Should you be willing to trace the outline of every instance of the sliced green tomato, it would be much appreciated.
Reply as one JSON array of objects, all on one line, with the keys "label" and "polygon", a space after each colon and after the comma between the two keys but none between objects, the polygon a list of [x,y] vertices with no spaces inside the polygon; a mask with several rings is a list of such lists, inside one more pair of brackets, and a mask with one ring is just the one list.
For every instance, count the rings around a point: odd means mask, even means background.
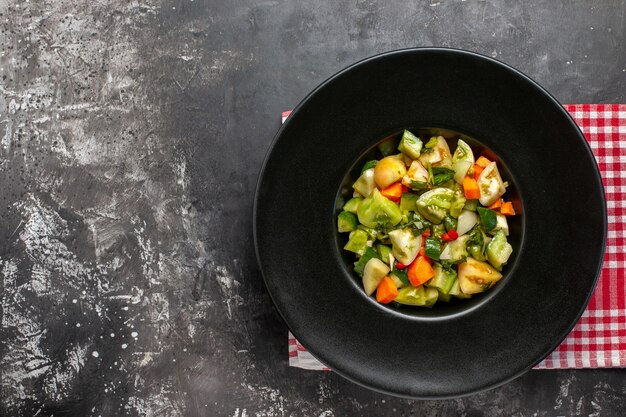
[{"label": "sliced green tomato", "polygon": [[481,207],[478,207],[477,209],[480,219],[482,225],[484,229],[488,232],[492,230],[496,227],[497,222],[497,218],[496,214],[493,210]]},{"label": "sliced green tomato", "polygon": [[431,237],[427,238],[425,242],[425,255],[430,258],[434,260],[439,260],[441,253],[441,241],[435,237]]},{"label": "sliced green tomato", "polygon": [[487,259],[492,266],[501,271],[503,266],[508,260],[513,251],[512,246],[507,241],[505,234],[503,230],[499,230],[487,246],[486,251]]},{"label": "sliced green tomato", "polygon": [[362,230],[358,229],[350,233],[349,239],[347,243],[344,247],[344,249],[350,251],[359,255],[363,255],[365,248],[368,246],[367,243],[369,239],[367,233]]},{"label": "sliced green tomato", "polygon": [[469,235],[465,235],[457,237],[457,239],[446,244],[440,256],[440,260],[445,261],[452,263],[456,263],[460,262],[465,259],[468,255],[466,245],[469,239]]},{"label": "sliced green tomato", "polygon": [[395,285],[397,288],[401,288],[405,285],[401,279],[393,272],[389,274],[389,276],[393,281]]},{"label": "sliced green tomato", "polygon": [[377,244],[376,247],[377,251],[380,256],[381,260],[389,265],[390,265],[389,256],[391,253],[391,248],[388,246],[381,244]]},{"label": "sliced green tomato", "polygon": [[416,258],[421,246],[422,237],[419,235],[415,236],[412,230],[408,228],[401,229],[397,229],[389,232],[389,237],[392,244],[392,254],[398,261],[408,266]]},{"label": "sliced green tomato", "polygon": [[470,163],[470,166],[474,164],[475,161],[472,149],[466,142],[461,139],[459,139],[457,143],[457,147],[452,157],[452,162],[454,163],[460,161],[465,161]]},{"label": "sliced green tomato", "polygon": [[444,294],[448,294],[454,283],[457,278],[457,274],[454,270],[449,268],[445,269],[440,263],[434,263],[434,276],[428,283],[428,287],[433,287],[437,289]]},{"label": "sliced green tomato", "polygon": [[401,198],[400,205],[400,209],[403,211],[415,211],[416,209],[416,202],[419,197],[417,194],[409,193],[403,193]]},{"label": "sliced green tomato", "polygon": [[448,295],[453,296],[457,298],[464,299],[471,298],[471,295],[467,294],[465,294],[461,291],[458,276],[455,280],[448,293]]},{"label": "sliced green tomato", "polygon": [[399,289],[398,294],[394,301],[400,304],[417,306],[430,307],[436,303],[439,293],[436,288],[426,288],[421,285],[417,287],[409,286]]},{"label": "sliced green tomato", "polygon": [[375,240],[379,238],[379,233],[376,229],[359,224],[356,229],[362,230],[368,234],[369,240]]},{"label": "sliced green tomato", "polygon": [[428,187],[429,174],[428,171],[419,161],[416,160],[411,163],[406,175],[402,178],[402,184],[408,187],[412,188],[417,187],[415,183],[422,184],[424,189]]},{"label": "sliced green tomato", "polygon": [[433,143],[433,138],[427,143],[426,147],[433,150],[431,152],[425,153],[424,152],[420,155],[419,160],[425,167],[428,163],[434,166],[451,167],[452,163],[452,157],[449,148],[448,144],[443,136],[436,137],[436,142],[433,146],[429,148],[429,144]]},{"label": "sliced green tomato", "polygon": [[420,155],[423,144],[420,138],[419,138],[407,130],[404,130],[402,138],[398,147],[398,150],[412,159],[417,159]]},{"label": "sliced green tomato", "polygon": [[352,232],[357,228],[358,222],[356,215],[350,212],[346,211],[342,211],[338,216],[337,225],[339,233]]},{"label": "sliced green tomato", "polygon": [[459,160],[452,164],[452,168],[455,172],[454,177],[455,182],[462,185],[463,180],[472,166],[471,162],[463,160]]},{"label": "sliced green tomato", "polygon": [[371,195],[362,201],[357,211],[359,222],[364,225],[371,228],[393,226],[399,223],[402,218],[402,212],[396,204],[382,195],[376,188]]},{"label": "sliced green tomato", "polygon": [[390,269],[386,264],[379,259],[375,258],[371,258],[365,266],[362,280],[364,289],[367,295],[371,295],[376,289],[384,277],[389,273]]},{"label": "sliced green tomato", "polygon": [[427,307],[431,307],[437,302],[439,294],[439,292],[436,288],[428,287],[424,289],[424,306]]},{"label": "sliced green tomato", "polygon": [[343,207],[343,210],[351,213],[356,214],[359,206],[360,204],[363,200],[363,198],[359,197],[354,197],[349,200],[345,204]]},{"label": "sliced green tomato", "polygon": [[433,135],[425,145],[425,148],[428,149],[433,149],[438,143],[438,137]]},{"label": "sliced green tomato", "polygon": [[456,229],[457,233],[461,236],[465,234],[471,230],[478,222],[478,216],[475,212],[467,210],[463,210],[459,216],[457,223],[457,227]]},{"label": "sliced green tomato", "polygon": [[450,207],[450,214],[454,219],[458,218],[463,209],[465,205],[466,200],[462,192],[460,191],[455,191],[455,193],[454,198]]},{"label": "sliced green tomato", "polygon": [[436,188],[421,195],[417,201],[416,206],[420,214],[423,215],[426,219],[435,224],[439,224],[447,214],[455,198],[455,192],[445,188]]},{"label": "sliced green tomato", "polygon": [[376,187],[376,184],[374,180],[374,167],[364,171],[361,175],[353,185],[354,190],[364,197],[369,197],[372,192]]},{"label": "sliced green tomato", "polygon": [[363,276],[364,269],[367,263],[373,258],[379,258],[379,254],[373,248],[368,246],[365,250],[363,254],[355,264],[354,270],[359,276]]},{"label": "sliced green tomato", "polygon": [[478,261],[468,256],[466,262],[460,264],[458,268],[458,277],[461,291],[465,294],[473,294],[483,292],[487,290],[502,278],[502,274],[489,264],[485,262]]},{"label": "sliced green tomato", "polygon": [[411,286],[407,286],[403,288],[398,291],[398,296],[393,300],[400,304],[408,305],[423,306],[424,304],[424,287],[420,285],[421,286],[415,287]]},{"label": "sliced green tomato", "polygon": [[374,169],[374,180],[380,189],[386,188],[392,184],[402,179],[407,173],[406,167],[401,153],[400,155],[387,156],[379,161]]},{"label": "sliced green tomato", "polygon": [[494,228],[490,233],[493,235],[494,234],[498,232],[496,231],[502,230],[507,237],[509,234],[509,228],[506,216],[503,215],[499,213],[496,213],[496,224]]},{"label": "sliced green tomato", "polygon": [[504,194],[506,190],[495,161],[487,165],[478,178],[477,182],[480,192],[479,202],[484,206],[488,206],[494,203],[498,198]]}]

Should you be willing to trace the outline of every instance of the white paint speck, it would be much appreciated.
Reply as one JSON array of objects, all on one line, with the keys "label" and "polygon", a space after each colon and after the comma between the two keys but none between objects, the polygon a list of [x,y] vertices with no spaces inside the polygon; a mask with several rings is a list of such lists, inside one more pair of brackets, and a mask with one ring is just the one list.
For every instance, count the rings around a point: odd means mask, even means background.
[{"label": "white paint speck", "polygon": [[81,327],[81,324],[80,323],[76,323],[76,327]]},{"label": "white paint speck", "polygon": [[110,336],[111,337],[115,337],[115,333],[111,333]]},{"label": "white paint speck", "polygon": [[124,344],[121,345],[122,350],[123,349],[125,349],[129,346],[128,345],[124,343]]},{"label": "white paint speck", "polygon": [[93,357],[97,358],[99,357],[99,353],[97,351],[93,351],[92,354]]},{"label": "white paint speck", "polygon": [[138,335],[138,333],[136,332],[132,332],[131,335],[131,337],[136,338]]},{"label": "white paint speck", "polygon": [[77,299],[73,299],[72,302],[72,303],[76,304],[77,303]]}]

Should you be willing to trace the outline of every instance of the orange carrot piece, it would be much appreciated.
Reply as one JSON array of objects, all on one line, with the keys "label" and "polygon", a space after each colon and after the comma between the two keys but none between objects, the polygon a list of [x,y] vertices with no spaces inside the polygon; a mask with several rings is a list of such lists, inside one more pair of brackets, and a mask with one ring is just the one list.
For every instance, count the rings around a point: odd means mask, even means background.
[{"label": "orange carrot piece", "polygon": [[387,198],[393,201],[397,201],[401,199],[402,195],[402,184],[398,182],[393,184],[382,190],[381,189],[381,194]]},{"label": "orange carrot piece", "polygon": [[476,165],[478,165],[484,168],[492,162],[483,156],[480,156],[476,161]]},{"label": "orange carrot piece", "polygon": [[474,178],[477,179],[479,179],[478,178],[484,169],[482,166],[475,164],[474,165]]},{"label": "orange carrot piece", "polygon": [[431,279],[434,275],[434,271],[427,257],[423,256],[418,256],[414,262],[409,266],[407,273],[409,280],[413,286],[418,286],[422,284]]},{"label": "orange carrot piece", "polygon": [[423,239],[424,238],[427,238],[431,236],[431,231],[430,229],[426,229],[422,234]]},{"label": "orange carrot piece", "polygon": [[501,207],[500,210],[501,214],[505,215],[506,216],[512,216],[516,214],[511,202],[503,202]]},{"label": "orange carrot piece", "polygon": [[495,210],[499,209],[502,205],[502,199],[500,198],[498,198],[494,203],[489,206],[488,205],[488,209]]},{"label": "orange carrot piece", "polygon": [[377,301],[383,304],[386,304],[392,301],[396,298],[398,294],[398,290],[394,282],[390,277],[385,276],[377,288],[376,297]]},{"label": "orange carrot piece", "polygon": [[475,179],[466,176],[463,180],[463,184],[464,194],[467,199],[476,199],[480,198],[480,193],[479,188]]}]

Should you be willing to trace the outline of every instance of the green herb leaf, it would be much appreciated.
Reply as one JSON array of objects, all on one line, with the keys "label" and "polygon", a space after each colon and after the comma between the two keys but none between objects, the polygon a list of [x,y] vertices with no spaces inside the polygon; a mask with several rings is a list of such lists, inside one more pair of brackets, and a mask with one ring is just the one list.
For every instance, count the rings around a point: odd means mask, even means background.
[{"label": "green herb leaf", "polygon": [[490,231],[494,229],[497,223],[496,213],[492,210],[481,207],[478,207],[477,210],[482,224],[486,231]]},{"label": "green herb leaf", "polygon": [[409,278],[408,280],[408,275],[405,271],[401,270],[398,269],[394,267],[392,274],[394,275],[400,279],[404,285],[409,285],[410,283]]},{"label": "green herb leaf", "polygon": [[449,261],[445,260],[444,260],[442,261],[441,262],[442,267],[446,272],[450,271],[454,271],[453,266]]},{"label": "green herb leaf", "polygon": [[361,173],[367,170],[375,167],[377,163],[377,161],[376,160],[373,160],[366,162],[363,167],[361,171]]},{"label": "green herb leaf", "polygon": [[453,179],[455,172],[454,170],[442,167],[431,167],[432,176],[431,179],[433,185],[440,185]]},{"label": "green herb leaf", "polygon": [[445,218],[444,216],[443,222],[444,226],[448,232],[453,229],[456,230],[458,225],[458,221],[450,216],[446,216]]},{"label": "green herb leaf", "polygon": [[380,259],[378,252],[369,246],[365,249],[364,253],[356,263],[354,269],[357,274],[362,277],[364,270],[365,266],[370,259],[375,258]]},{"label": "green herb leaf", "polygon": [[434,260],[439,260],[441,252],[441,242],[438,238],[430,237],[425,240],[425,255]]},{"label": "green herb leaf", "polygon": [[415,191],[419,191],[428,189],[430,187],[429,186],[428,182],[418,181],[411,181],[411,183],[410,188]]}]

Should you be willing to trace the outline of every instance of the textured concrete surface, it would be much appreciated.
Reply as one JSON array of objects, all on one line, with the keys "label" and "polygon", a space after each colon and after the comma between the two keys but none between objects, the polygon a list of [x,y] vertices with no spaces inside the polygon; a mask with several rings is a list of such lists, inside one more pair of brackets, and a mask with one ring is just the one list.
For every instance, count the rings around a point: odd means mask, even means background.
[{"label": "textured concrete surface", "polygon": [[385,50],[413,46],[453,46],[477,51],[507,62],[533,77],[563,102],[626,102],[626,3],[618,0],[592,1],[371,1],[331,2],[160,0],[0,0],[0,171],[3,177],[0,212],[0,288],[2,297],[0,339],[0,415],[15,416],[332,416],[361,415],[492,416],[625,415],[626,373],[622,370],[532,372],[501,388],[465,399],[431,402],[402,400],[370,392],[331,374],[287,368],[286,328],[274,310],[257,270],[251,238],[251,209],[255,184],[262,159],[279,124],[281,110],[291,108],[322,80],[354,61]]}]

